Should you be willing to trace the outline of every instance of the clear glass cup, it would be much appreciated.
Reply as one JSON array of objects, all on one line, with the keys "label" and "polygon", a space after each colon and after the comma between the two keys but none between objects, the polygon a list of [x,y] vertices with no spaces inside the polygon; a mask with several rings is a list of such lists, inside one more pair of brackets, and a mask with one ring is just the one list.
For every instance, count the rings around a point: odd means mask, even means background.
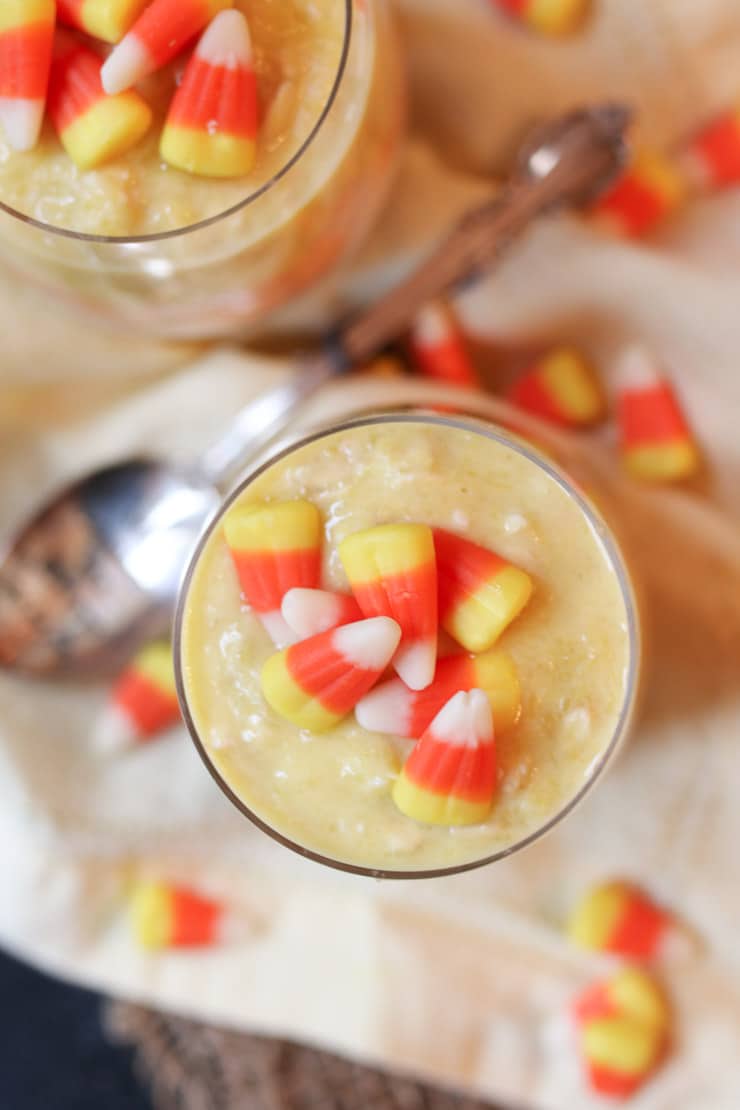
[{"label": "clear glass cup", "polygon": [[[311,860],[345,872],[379,878],[411,879],[440,877],[470,870],[498,861],[520,851],[548,833],[578,806],[602,776],[627,738],[638,699],[642,654],[642,640],[636,595],[624,556],[613,533],[592,501],[584,494],[580,479],[577,483],[550,457],[516,434],[480,417],[480,410],[492,406],[505,409],[499,402],[476,401],[471,393],[469,400],[461,400],[465,416],[431,414],[426,410],[404,406],[404,412],[386,412],[327,426],[275,453],[245,478],[225,502],[199,542],[183,581],[175,624],[174,651],[178,694],[184,719],[197,750],[211,775],[224,793],[243,815],[280,844]],[[586,782],[538,827],[516,841],[484,856],[453,865],[420,869],[370,867],[344,861],[316,851],[296,841],[268,823],[241,798],[214,763],[192,714],[183,666],[183,621],[195,569],[214,530],[218,529],[226,511],[258,477],[276,462],[308,444],[354,427],[388,422],[436,424],[475,432],[509,448],[530,461],[561,488],[582,514],[615,576],[625,615],[628,660],[623,697],[612,736],[598,757],[590,764]]]},{"label": "clear glass cup", "polygon": [[165,338],[194,339],[233,335],[254,329],[273,310],[304,292],[346,259],[366,235],[388,191],[403,131],[405,103],[400,56],[388,0],[333,0],[342,11],[344,30],[340,60],[328,100],[305,142],[272,178],[232,208],[193,225],[154,235],[127,238],[80,234],[41,222],[0,203],[0,258],[2,264],[76,308],[89,311],[116,326]]}]

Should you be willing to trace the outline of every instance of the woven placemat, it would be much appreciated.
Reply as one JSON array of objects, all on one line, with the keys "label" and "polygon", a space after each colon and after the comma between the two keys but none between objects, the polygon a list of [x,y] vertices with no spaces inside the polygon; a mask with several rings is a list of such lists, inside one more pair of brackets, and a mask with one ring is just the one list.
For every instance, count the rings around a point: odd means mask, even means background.
[{"label": "woven placemat", "polygon": [[133,1047],[138,1074],[150,1093],[155,1110],[495,1110],[490,1104],[440,1091],[413,1081],[362,1066],[336,1056],[285,1041],[268,1039],[206,1026],[125,1003],[111,1002],[105,1008],[105,1026],[111,1040]]}]

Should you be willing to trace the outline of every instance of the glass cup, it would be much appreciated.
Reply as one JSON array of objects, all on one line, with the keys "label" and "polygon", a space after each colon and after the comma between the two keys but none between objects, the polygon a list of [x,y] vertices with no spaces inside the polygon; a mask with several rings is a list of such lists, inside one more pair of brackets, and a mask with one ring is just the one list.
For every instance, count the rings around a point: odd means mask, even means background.
[{"label": "glass cup", "polygon": [[[487,401],[471,399],[461,402],[467,410],[479,410],[475,419],[450,415],[430,415],[428,411],[415,410],[374,415],[326,427],[270,457],[230,495],[200,541],[183,581],[175,627],[175,663],[179,698],[184,719],[201,758],[223,792],[237,808],[259,828],[282,845],[311,860],[346,872],[375,877],[404,879],[439,877],[471,870],[512,855],[544,836],[580,804],[609,766],[628,735],[637,700],[642,651],[639,618],[634,590],[623,555],[614,535],[594,505],[559,465],[527,441],[479,416]],[[540,476],[555,483],[581,515],[614,578],[624,615],[627,662],[621,700],[609,739],[590,763],[582,783],[552,811],[544,815],[540,823],[509,843],[452,865],[422,867],[366,866],[337,858],[304,845],[264,819],[240,794],[218,765],[196,722],[183,660],[183,625],[197,568],[213,534],[220,526],[225,512],[262,475],[276,463],[304,447],[353,428],[386,425],[393,423],[461,429],[506,447],[537,468]]]},{"label": "glass cup", "polygon": [[400,55],[387,0],[333,0],[344,15],[343,45],[331,92],[315,125],[296,153],[273,177],[233,207],[194,224],[162,233],[129,238],[82,234],[47,224],[0,203],[0,258],[3,264],[76,308],[93,312],[98,320],[159,337],[193,339],[232,335],[255,328],[269,313],[317,283],[351,253],[366,235],[388,191],[403,131],[404,96]]}]

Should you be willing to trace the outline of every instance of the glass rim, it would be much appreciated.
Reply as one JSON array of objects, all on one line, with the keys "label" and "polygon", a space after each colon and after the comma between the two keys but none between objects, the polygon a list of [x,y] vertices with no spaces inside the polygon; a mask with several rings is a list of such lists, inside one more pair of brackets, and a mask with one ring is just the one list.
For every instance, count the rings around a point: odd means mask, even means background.
[{"label": "glass rim", "polygon": [[[225,498],[200,537],[190,559],[180,587],[173,631],[173,651],[177,695],[184,722],[197,751],[213,779],[232,804],[259,829],[275,841],[306,859],[345,873],[379,879],[407,880],[441,878],[464,873],[498,862],[528,847],[546,835],[576,809],[603,775],[629,732],[637,701],[642,651],[642,638],[636,592],[620,546],[611,528],[562,468],[517,435],[483,417],[433,414],[425,411],[389,412],[354,418],[323,426],[273,454],[245,477]],[[616,576],[626,614],[628,637],[628,660],[624,697],[611,739],[602,752],[590,765],[587,779],[574,795],[543,824],[512,844],[483,857],[444,867],[412,869],[377,868],[333,858],[299,843],[269,824],[235,793],[210,757],[190,712],[181,661],[182,633],[187,598],[195,570],[205,547],[226,512],[252,482],[275,464],[292,453],[321,439],[355,428],[389,423],[419,423],[453,428],[482,435],[522,455],[549,475],[579,507],[606,556]]]},{"label": "glass rim", "polygon": [[246,208],[268,192],[298,164],[317,138],[335,102],[346,70],[351,41],[353,21],[353,0],[338,0],[344,3],[345,19],[342,45],[337,71],[325,104],[310,132],[288,161],[267,181],[252,193],[227,209],[191,224],[165,231],[141,235],[115,236],[81,232],[47,223],[20,211],[0,200],[0,212],[22,223],[48,234],[75,241],[126,247],[173,240],[204,229],[227,219]]}]

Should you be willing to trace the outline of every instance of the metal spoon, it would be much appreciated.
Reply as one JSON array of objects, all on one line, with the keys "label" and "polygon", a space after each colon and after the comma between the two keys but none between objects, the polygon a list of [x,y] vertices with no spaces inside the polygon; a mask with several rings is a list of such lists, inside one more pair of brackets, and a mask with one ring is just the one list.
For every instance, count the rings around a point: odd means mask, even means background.
[{"label": "metal spoon", "polygon": [[412,276],[328,337],[320,353],[306,360],[299,375],[244,407],[219,440],[190,469],[180,469],[155,459],[129,459],[92,473],[61,492],[20,530],[0,567],[0,666],[42,677],[90,678],[113,672],[145,639],[167,632],[183,570],[202,528],[219,505],[220,493],[257,453],[285,429],[298,407],[324,383],[371,357],[406,328],[417,310],[430,299],[470,279],[490,264],[503,247],[542,213],[560,206],[588,204],[613,181],[627,157],[624,136],[631,112],[617,104],[577,111],[540,127],[521,148],[512,177],[496,199],[467,214]]}]

